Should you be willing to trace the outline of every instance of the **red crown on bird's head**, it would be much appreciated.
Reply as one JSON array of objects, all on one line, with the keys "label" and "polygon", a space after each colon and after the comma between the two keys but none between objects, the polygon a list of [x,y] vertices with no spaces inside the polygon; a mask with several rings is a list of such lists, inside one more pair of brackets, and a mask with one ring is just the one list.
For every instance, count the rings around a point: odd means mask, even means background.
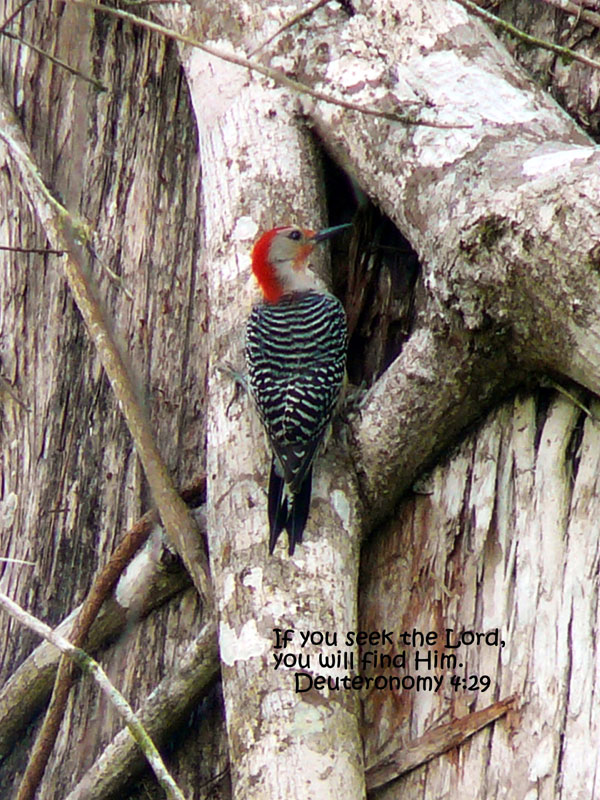
[{"label": "red crown on bird's head", "polygon": [[314,231],[291,226],[280,226],[262,234],[255,244],[252,251],[252,269],[267,302],[277,302],[285,292],[285,276],[286,270],[303,268],[308,257],[314,248],[316,243],[309,240],[314,235]]},{"label": "red crown on bird's head", "polygon": [[288,291],[293,291],[305,269],[307,260],[316,245],[347,229],[351,225],[345,224],[324,229],[316,233],[312,230],[293,226],[279,226],[261,235],[254,245],[251,256],[252,262],[252,269],[267,302],[276,302]]}]

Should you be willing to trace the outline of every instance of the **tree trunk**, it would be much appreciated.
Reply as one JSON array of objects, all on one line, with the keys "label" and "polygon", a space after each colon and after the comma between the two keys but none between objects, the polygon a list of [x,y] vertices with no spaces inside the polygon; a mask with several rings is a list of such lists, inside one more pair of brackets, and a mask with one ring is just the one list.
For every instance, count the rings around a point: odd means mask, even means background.
[{"label": "tree trunk", "polygon": [[[373,629],[385,628],[396,633],[393,653],[406,655],[406,668],[398,672],[370,667],[369,676],[400,674],[404,681],[400,691],[373,687],[364,702],[367,765],[379,762],[391,749],[406,748],[429,729],[516,693],[518,706],[503,721],[473,737],[468,743],[408,774],[377,793],[378,799],[467,795],[474,798],[524,798],[534,791],[544,798],[597,796],[598,727],[593,701],[597,687],[597,659],[593,644],[597,623],[597,548],[599,427],[573,401],[546,389],[529,396],[521,394],[499,408],[428,476],[427,493],[406,498],[396,517],[376,538],[363,563],[361,624]],[[452,646],[458,644],[462,631],[488,634],[488,639],[447,649],[447,628]],[[400,634],[414,631],[438,634],[437,641],[402,643]],[[442,680],[438,692],[426,685],[435,675]],[[380,592],[383,583],[401,588],[393,594]],[[457,668],[442,658],[457,657]],[[597,413],[599,404],[593,399],[591,409]],[[461,679],[454,686],[450,681],[454,674]]]},{"label": "tree trunk", "polygon": [[[317,675],[324,633],[339,633],[357,628],[356,589],[358,570],[358,511],[347,485],[317,471],[311,518],[300,553],[290,560],[280,547],[274,558],[268,558],[266,532],[266,491],[270,461],[258,419],[251,421],[248,400],[234,404],[231,380],[217,371],[220,362],[241,360],[245,322],[254,292],[248,292],[248,255],[233,256],[232,248],[248,250],[258,231],[305,218],[317,227],[321,222],[315,151],[305,131],[281,105],[281,91],[246,82],[245,71],[226,69],[226,86],[218,86],[222,107],[207,118],[197,106],[206,213],[203,263],[207,278],[211,319],[207,464],[209,507],[208,527],[211,568],[219,610],[219,642],[234,798],[255,798],[364,797],[364,779],[356,692],[329,691],[317,702],[304,677],[298,685],[299,664],[276,668],[278,631],[292,630],[293,640],[279,651],[285,659],[298,660],[306,675]],[[195,54],[187,65],[195,98],[215,91],[215,74],[221,75],[219,64]],[[281,148],[287,153],[284,165],[277,156]],[[311,637],[301,643],[302,632]]]},{"label": "tree trunk", "polygon": [[[66,4],[59,15],[55,6],[28,6],[10,28],[106,86],[104,94],[16,41],[2,38],[2,86],[15,106],[44,178],[71,211],[83,215],[98,233],[89,267],[148,406],[160,448],[176,479],[186,484],[204,468],[204,389],[207,359],[205,290],[198,271],[199,181],[196,136],[187,89],[173,44],[168,41]],[[2,279],[0,283],[1,374],[9,386],[2,389],[2,556],[32,560],[35,565],[1,564],[0,588],[49,624],[56,624],[84,598],[93,576],[150,499],[131,439],[67,288],[60,256],[2,252]],[[128,609],[127,635],[101,657],[104,667],[135,706],[173,668],[201,628],[202,616],[194,591],[182,592],[189,583],[180,581],[177,595],[167,592],[159,611],[139,622],[136,608]],[[122,724],[86,680],[77,685],[38,797],[63,798]],[[1,245],[26,248],[47,247],[43,231],[19,185],[13,164],[3,145],[0,198]],[[5,680],[39,641],[0,613],[0,671]],[[0,796],[14,798],[35,728],[21,739],[0,770]],[[207,724],[216,758],[199,782],[221,771],[224,739],[219,747],[214,720],[220,717],[217,692],[203,724],[190,729],[191,738],[201,742]],[[182,764],[178,778],[185,789],[199,780],[199,769]],[[109,268],[122,278],[124,289],[110,279]],[[3,19],[19,4],[4,9]]]}]

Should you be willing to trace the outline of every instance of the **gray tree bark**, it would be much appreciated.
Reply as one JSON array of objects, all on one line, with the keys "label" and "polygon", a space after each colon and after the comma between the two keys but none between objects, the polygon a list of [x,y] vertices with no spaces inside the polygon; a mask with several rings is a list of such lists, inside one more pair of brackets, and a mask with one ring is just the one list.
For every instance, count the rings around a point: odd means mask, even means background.
[{"label": "gray tree bark", "polygon": [[[197,269],[199,165],[188,94],[174,46],[162,37],[143,34],[78,8],[34,5],[17,17],[11,29],[109,88],[103,94],[19,42],[1,38],[2,88],[17,112],[45,180],[72,212],[81,214],[97,232],[97,259],[90,259],[90,270],[99,285],[101,297],[144,395],[160,447],[174,476],[183,484],[204,469],[204,386],[207,360],[204,288]],[[1,374],[6,382],[1,395],[2,556],[31,560],[35,565],[1,564],[0,588],[50,624],[58,624],[85,596],[95,572],[104,564],[118,540],[149,504],[148,490],[126,427],[65,284],[60,256],[3,252],[0,288]],[[163,598],[160,610],[141,622],[138,608],[128,609],[120,627],[128,632],[101,657],[104,667],[130,698],[142,700],[177,664],[202,627],[202,614],[193,591],[183,592],[188,583],[179,579],[179,591],[163,593],[155,582],[153,600]],[[87,681],[77,686],[39,794],[41,798],[64,797],[121,725]],[[19,184],[15,167],[3,144],[0,197],[1,245],[26,248],[46,248],[44,233]],[[39,641],[0,615],[0,671],[4,682]],[[0,768],[0,795],[14,798],[36,728],[24,727],[17,744]],[[201,771],[183,766],[178,779],[183,787],[197,783]],[[203,724],[192,729],[194,739],[218,712],[218,692]],[[202,783],[223,769],[217,759],[200,779]],[[133,299],[109,277],[108,268],[119,275]],[[4,4],[3,19],[19,4]],[[215,756],[220,747],[211,730]]]}]

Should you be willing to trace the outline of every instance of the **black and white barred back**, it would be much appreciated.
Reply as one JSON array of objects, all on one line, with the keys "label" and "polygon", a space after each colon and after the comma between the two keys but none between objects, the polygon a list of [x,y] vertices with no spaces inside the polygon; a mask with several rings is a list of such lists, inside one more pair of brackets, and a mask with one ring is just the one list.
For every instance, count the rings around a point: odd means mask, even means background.
[{"label": "black and white barred back", "polygon": [[[250,391],[274,452],[274,469],[285,485],[285,494],[300,495],[308,478],[308,502],[310,502],[310,474],[314,456],[330,422],[339,398],[345,375],[347,340],[346,316],[341,303],[332,295],[309,291],[285,295],[279,302],[254,306],[248,322],[246,334],[246,356]],[[288,514],[285,496],[280,496],[278,506],[284,505],[283,511],[270,509],[270,515],[277,513],[280,518],[276,526],[289,527],[283,516]],[[291,538],[289,547],[292,552],[294,543]],[[273,541],[273,523],[271,519],[271,537]],[[301,539],[301,529],[295,541]],[[270,497],[270,505],[276,501]]]}]

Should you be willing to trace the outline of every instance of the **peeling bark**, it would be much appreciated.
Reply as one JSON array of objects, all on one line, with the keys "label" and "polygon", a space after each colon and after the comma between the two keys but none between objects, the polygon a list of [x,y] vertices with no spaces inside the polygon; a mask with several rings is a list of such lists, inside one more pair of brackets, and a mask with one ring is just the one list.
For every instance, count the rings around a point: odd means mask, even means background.
[{"label": "peeling bark", "polygon": [[[475,735],[470,742],[376,793],[379,800],[416,796],[437,797],[445,792],[477,798],[525,797],[533,791],[546,798],[593,796],[597,793],[599,727],[594,702],[598,660],[594,641],[597,624],[597,549],[599,427],[570,400],[542,390],[537,396],[520,395],[493,412],[428,479],[427,493],[404,500],[395,521],[386,526],[364,557],[361,619],[366,628],[439,633],[435,646],[397,646],[394,652],[407,651],[407,666],[397,674],[417,676],[415,661],[417,651],[459,656],[460,667],[441,666],[420,672],[424,676],[438,675],[443,681],[440,691],[369,691],[364,701],[367,763],[376,762],[394,738],[410,751],[412,742],[445,719],[459,719],[465,712],[484,708],[492,699],[517,693],[519,706],[503,721]],[[500,645],[475,644],[454,650],[445,648],[447,627],[455,638],[462,631],[499,632]],[[481,682],[451,687],[451,675],[489,677],[491,683],[484,691]],[[404,591],[382,591],[382,587],[406,587]],[[599,407],[595,398],[590,408],[597,415]]]}]

